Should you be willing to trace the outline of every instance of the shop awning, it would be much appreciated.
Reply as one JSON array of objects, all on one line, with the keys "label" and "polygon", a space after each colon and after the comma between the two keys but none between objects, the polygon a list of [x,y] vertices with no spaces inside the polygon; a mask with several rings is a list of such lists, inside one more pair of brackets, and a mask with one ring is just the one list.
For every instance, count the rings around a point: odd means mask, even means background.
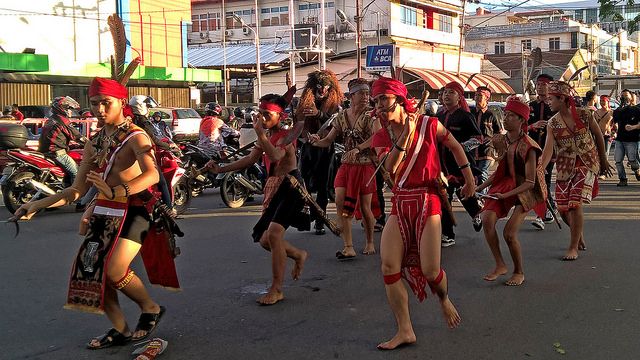
[{"label": "shop awning", "polygon": [[23,53],[12,53],[0,52],[0,71],[5,72],[40,72],[49,70],[49,62],[48,55]]},{"label": "shop awning", "polygon": [[478,73],[474,75],[470,73],[460,73],[460,77],[454,72],[438,70],[410,68],[404,68],[404,71],[425,81],[432,90],[436,91],[443,87],[450,82],[458,82],[464,88],[465,92],[475,92],[478,86],[486,86],[495,94],[513,94],[514,90],[506,83],[500,79],[489,75]]}]

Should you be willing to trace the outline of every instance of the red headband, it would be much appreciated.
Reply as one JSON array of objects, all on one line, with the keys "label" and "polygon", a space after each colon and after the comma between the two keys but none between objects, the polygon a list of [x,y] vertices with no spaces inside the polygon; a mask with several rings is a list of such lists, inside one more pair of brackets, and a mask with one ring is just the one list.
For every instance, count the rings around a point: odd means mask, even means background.
[{"label": "red headband", "polygon": [[259,105],[259,109],[276,112],[279,113],[283,113],[284,109],[278,105],[274,103],[271,102],[261,101]]},{"label": "red headband", "polygon": [[466,101],[464,97],[464,90],[461,84],[457,82],[453,81],[445,85],[445,89],[451,89],[458,93],[459,97],[458,106],[467,112],[471,112]]},{"label": "red headband", "polygon": [[601,95],[600,98],[601,100],[605,100],[605,101],[609,102],[610,100],[609,96],[605,95]]},{"label": "red headband", "polygon": [[88,92],[89,98],[98,95],[102,95],[111,96],[120,99],[124,99],[128,98],[128,92],[125,86],[114,80],[96,77],[92,81],[89,88]]},{"label": "red headband", "polygon": [[530,109],[529,105],[517,99],[509,99],[504,109],[506,111],[510,111],[520,116],[525,119],[524,127],[526,125],[529,118],[530,113]]},{"label": "red headband", "polygon": [[408,93],[406,87],[401,81],[390,78],[385,77],[381,77],[373,83],[372,88],[372,97],[374,98],[379,95],[383,94],[387,94],[394,95],[402,100],[404,109],[410,113],[416,113],[415,105],[413,101],[407,97]]}]

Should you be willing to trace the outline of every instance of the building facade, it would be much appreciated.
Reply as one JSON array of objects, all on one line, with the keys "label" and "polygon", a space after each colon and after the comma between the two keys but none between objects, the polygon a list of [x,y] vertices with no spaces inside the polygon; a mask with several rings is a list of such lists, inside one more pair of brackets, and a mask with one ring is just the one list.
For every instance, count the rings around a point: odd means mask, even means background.
[{"label": "building facade", "polygon": [[[253,0],[226,0],[223,7],[221,0],[192,0],[192,26],[188,37],[190,45],[190,64],[197,67],[222,69],[221,44],[225,40],[227,51],[240,52],[234,46],[255,47],[254,33],[242,25],[238,18],[260,34],[261,56],[273,62],[261,61],[260,69],[266,72],[262,79],[263,93],[285,91],[284,76],[278,69],[285,71],[288,66],[289,56],[281,51],[291,48],[289,19],[293,17],[296,29],[312,29],[311,47],[317,49],[319,42],[321,11],[319,1],[293,1],[293,6],[286,0],[269,2],[268,7],[258,4],[257,12]],[[415,1],[401,0],[390,1],[376,0],[364,3],[361,15],[362,52],[369,45],[394,43],[394,65],[408,70],[408,76],[416,77],[426,88],[434,87],[409,69],[423,69],[441,72],[446,79],[453,79],[459,67],[466,73],[480,73],[483,56],[465,51],[459,54],[460,36],[460,19],[462,12],[462,2],[458,0]],[[356,11],[355,0],[325,1],[326,48],[330,50],[328,57],[337,61],[327,61],[327,68],[334,71],[344,83],[356,75],[355,53],[356,49]],[[300,65],[311,65],[296,74],[295,82],[300,86],[306,78],[307,73],[318,68],[316,52],[299,52],[296,62]],[[227,56],[227,67],[235,70],[237,76],[253,77],[256,67],[246,64],[248,58],[255,55],[255,51],[245,57],[235,58]],[[269,54],[267,44],[274,44],[273,54]],[[360,66],[364,67],[366,58],[363,54]],[[232,97],[236,92],[231,88]],[[205,54],[210,47],[210,55]],[[260,15],[256,21],[256,12]],[[294,44],[299,47],[297,39]]]},{"label": "building facade", "polygon": [[[107,22],[108,15],[118,14],[123,21],[127,40],[126,53],[126,63],[139,56],[143,63],[133,75],[129,84],[134,91],[154,95],[161,104],[167,106],[189,106],[191,102],[190,86],[198,82],[220,81],[220,71],[188,69],[186,41],[191,20],[190,0],[166,0],[161,2],[150,0],[43,0],[19,3],[11,0],[0,0],[4,14],[0,31],[0,43],[4,52],[0,57],[0,101],[25,105],[47,105],[54,96],[67,95],[74,97],[84,106],[88,106],[87,87],[93,76],[110,77],[109,59],[114,53],[113,40]],[[19,66],[29,56],[31,65]]]}]

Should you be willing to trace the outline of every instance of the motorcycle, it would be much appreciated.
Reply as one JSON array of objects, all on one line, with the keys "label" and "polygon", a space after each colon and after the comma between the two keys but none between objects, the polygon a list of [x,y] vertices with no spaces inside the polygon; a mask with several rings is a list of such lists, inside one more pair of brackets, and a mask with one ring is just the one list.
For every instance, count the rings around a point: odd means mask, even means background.
[{"label": "motorcycle", "polygon": [[[22,205],[30,201],[39,199],[56,193],[65,189],[64,178],[65,173],[63,169],[52,160],[46,157],[42,154],[36,151],[21,149],[8,149],[5,155],[11,160],[3,170],[0,180],[0,189],[2,192],[4,203],[8,211],[13,214]],[[73,149],[67,152],[78,165],[82,159],[83,149]]]},{"label": "motorcycle", "polygon": [[[214,174],[207,172],[201,173],[201,170],[210,159],[202,148],[192,144],[187,143],[182,146],[182,153],[181,160],[186,170],[185,178],[189,187],[191,196],[196,197],[202,194],[203,191],[209,188],[218,188],[222,183],[225,174]],[[215,160],[222,162],[221,157],[216,157]]]},{"label": "motorcycle", "polygon": [[185,176],[186,170],[180,166],[182,163],[181,159],[182,155],[178,149],[174,152],[161,149],[158,149],[156,153],[156,159],[163,177],[164,177],[168,186],[171,197],[173,201],[173,205],[176,210],[177,214],[181,214],[185,213],[190,203],[192,194],[189,184],[188,176]]},{"label": "motorcycle", "polygon": [[[237,208],[242,206],[247,201],[253,198],[253,195],[263,194],[264,187],[267,177],[267,171],[261,163],[255,163],[247,168],[222,174],[224,176],[220,188],[220,194],[225,205],[231,208]],[[239,154],[245,153],[254,146],[255,142],[251,142],[232,153],[227,155],[227,160],[235,160]]]}]

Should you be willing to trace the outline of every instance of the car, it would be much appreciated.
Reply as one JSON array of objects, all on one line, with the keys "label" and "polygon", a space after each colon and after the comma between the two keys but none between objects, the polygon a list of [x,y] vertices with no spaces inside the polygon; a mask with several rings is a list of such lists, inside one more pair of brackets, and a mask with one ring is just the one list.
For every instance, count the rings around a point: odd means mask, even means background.
[{"label": "car", "polygon": [[171,108],[158,107],[150,109],[150,116],[156,113],[160,113],[162,119],[171,129],[174,135],[173,140],[176,141],[187,141],[196,140],[199,135],[199,130],[201,118],[197,111],[191,108]]}]

